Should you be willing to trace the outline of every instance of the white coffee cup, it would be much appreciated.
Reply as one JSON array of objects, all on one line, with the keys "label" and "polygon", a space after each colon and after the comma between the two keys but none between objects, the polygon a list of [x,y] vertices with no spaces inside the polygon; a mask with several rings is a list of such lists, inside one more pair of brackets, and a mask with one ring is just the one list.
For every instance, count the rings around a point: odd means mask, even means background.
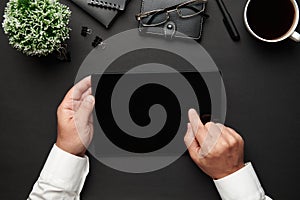
[{"label": "white coffee cup", "polygon": [[[247,28],[250,33],[256,38],[262,41],[267,42],[279,42],[288,38],[290,38],[295,41],[298,42],[300,42],[300,35],[299,33],[295,31],[297,27],[299,20],[299,8],[297,4],[296,0],[289,0],[293,4],[295,15],[294,13],[294,18],[293,23],[290,28],[288,32],[287,32],[283,35],[277,38],[273,39],[267,39],[260,36],[252,30],[249,24],[247,17],[248,7],[252,0],[248,0],[248,1],[246,4],[244,11],[244,21]],[[286,1],[288,1],[287,0],[283,0]],[[264,0],[260,0],[262,1]]]}]

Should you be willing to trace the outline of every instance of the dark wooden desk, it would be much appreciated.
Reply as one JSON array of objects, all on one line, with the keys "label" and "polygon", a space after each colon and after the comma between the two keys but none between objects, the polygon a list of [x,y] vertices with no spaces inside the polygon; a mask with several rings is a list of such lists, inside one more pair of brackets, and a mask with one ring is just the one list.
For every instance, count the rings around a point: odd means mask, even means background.
[{"label": "dark wooden desk", "polygon": [[[276,44],[267,44],[257,41],[248,34],[243,23],[243,10],[246,0],[238,1],[230,1],[225,1],[235,21],[241,36],[241,42],[233,42],[230,38],[222,21],[222,16],[215,1],[210,1],[207,6],[210,17],[206,22],[202,43],[223,73],[227,94],[228,107],[226,124],[238,130],[245,140],[245,161],[252,161],[266,193],[275,199],[295,199],[298,195],[299,181],[300,157],[298,149],[300,145],[300,94],[300,45],[289,40]],[[73,12],[70,25],[72,29],[71,38],[69,42],[72,53],[72,62],[68,63],[60,62],[51,57],[45,58],[36,58],[28,57],[12,49],[1,28],[0,33],[1,54],[0,81],[1,88],[0,99],[0,140],[1,164],[0,199],[25,199],[32,187],[56,138],[56,109],[66,92],[71,86],[82,61],[92,48],[91,44],[94,37],[84,38],[80,36],[81,26],[85,25],[92,28],[94,33],[106,38],[120,32],[138,26],[133,15],[139,12],[140,0],[131,0],[126,12],[120,16],[109,30],[105,30],[98,22],[91,18],[72,3],[66,0],[61,1],[69,6]],[[186,154],[177,161],[168,167],[157,172],[137,175],[118,172],[106,167],[91,157],[91,169],[81,199],[144,199],[173,199],[220,199],[212,182],[192,162]],[[0,1],[1,17],[7,1]]]}]

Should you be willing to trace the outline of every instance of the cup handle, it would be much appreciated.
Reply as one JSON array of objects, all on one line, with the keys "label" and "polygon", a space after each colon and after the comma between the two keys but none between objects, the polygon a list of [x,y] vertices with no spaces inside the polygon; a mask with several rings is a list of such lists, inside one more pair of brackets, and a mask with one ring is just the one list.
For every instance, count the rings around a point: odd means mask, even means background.
[{"label": "cup handle", "polygon": [[300,34],[298,32],[294,32],[290,37],[291,39],[297,42],[300,42]]}]

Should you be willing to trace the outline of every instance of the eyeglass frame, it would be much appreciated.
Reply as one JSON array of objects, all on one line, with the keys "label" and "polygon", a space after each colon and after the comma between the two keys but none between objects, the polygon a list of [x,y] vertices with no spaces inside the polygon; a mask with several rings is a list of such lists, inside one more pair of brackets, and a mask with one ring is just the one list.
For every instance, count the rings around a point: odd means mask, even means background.
[{"label": "eyeglass frame", "polygon": [[[166,23],[170,18],[170,13],[176,11],[176,12],[180,18],[184,19],[193,17],[198,15],[202,13],[205,9],[204,6],[198,13],[190,14],[192,15],[183,16],[179,10],[179,8],[189,4],[198,2],[201,3],[207,3],[207,0],[192,0],[185,2],[169,7],[161,9],[158,9],[150,11],[144,12],[137,14],[136,15],[136,20],[141,22],[141,24],[145,27],[153,27],[161,25]],[[154,24],[144,24],[142,21],[142,19],[151,15],[151,14],[155,14],[160,12],[165,12],[166,16],[166,19],[162,22]]]}]

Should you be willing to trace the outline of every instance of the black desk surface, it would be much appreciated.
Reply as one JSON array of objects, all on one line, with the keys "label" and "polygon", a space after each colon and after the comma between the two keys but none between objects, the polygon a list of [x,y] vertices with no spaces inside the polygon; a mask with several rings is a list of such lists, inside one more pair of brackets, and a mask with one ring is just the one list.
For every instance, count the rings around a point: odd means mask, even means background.
[{"label": "black desk surface", "polygon": [[[275,199],[293,199],[299,195],[299,183],[295,185],[295,180],[300,179],[300,155],[298,149],[300,145],[300,94],[300,44],[289,40],[276,44],[267,44],[257,41],[248,34],[243,23],[243,10],[246,0],[238,1],[224,1],[231,12],[241,36],[241,42],[233,42],[229,37],[222,20],[222,16],[215,1],[208,1],[208,12],[210,16],[205,25],[205,30],[201,44],[205,47],[223,73],[227,94],[228,107],[226,123],[238,130],[245,140],[245,161],[252,161],[266,193]],[[60,62],[52,57],[42,58],[27,57],[15,50],[8,44],[8,40],[1,28],[0,35],[1,53],[0,82],[1,88],[0,99],[0,140],[1,164],[0,199],[25,199],[32,187],[56,138],[56,109],[66,92],[72,85],[79,67],[86,55],[92,50],[91,43],[94,37],[84,38],[80,36],[81,26],[87,26],[92,28],[94,32],[106,38],[120,32],[137,26],[134,16],[139,10],[140,0],[132,0],[125,13],[116,20],[111,29],[106,30],[96,21],[90,17],[69,1],[63,0],[70,7],[73,12],[70,25],[72,29],[71,38],[68,42],[72,52],[72,62],[68,63]],[[212,182],[192,162],[188,156],[184,155],[177,161],[168,167],[157,172],[137,175],[118,172],[106,167],[91,157],[91,169],[82,194],[82,199],[204,199],[220,199]],[[0,1],[1,17],[7,1]]]}]

